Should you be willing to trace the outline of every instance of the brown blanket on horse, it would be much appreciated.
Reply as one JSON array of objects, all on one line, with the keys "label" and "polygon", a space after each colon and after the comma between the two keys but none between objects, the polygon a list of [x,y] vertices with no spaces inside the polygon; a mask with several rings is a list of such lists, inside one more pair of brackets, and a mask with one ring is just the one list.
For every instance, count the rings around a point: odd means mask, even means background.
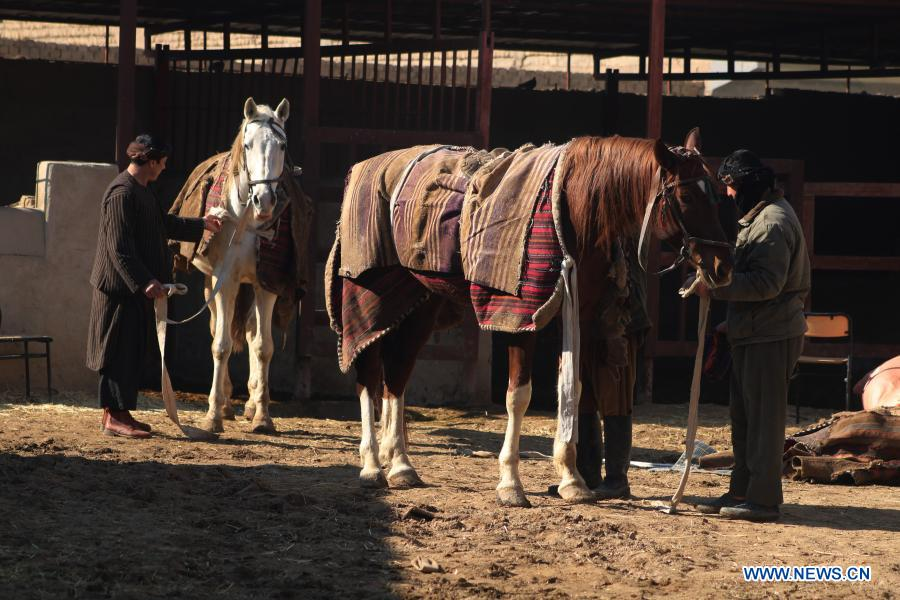
[{"label": "brown blanket on horse", "polygon": [[[257,236],[257,277],[262,287],[278,296],[273,317],[276,325],[284,329],[296,312],[296,304],[303,297],[308,279],[308,243],[313,214],[312,200],[304,193],[293,173],[293,166],[287,161],[277,189],[278,197],[273,217],[262,229],[270,232],[271,239],[263,236]],[[198,217],[207,214],[212,207],[225,205],[226,183],[230,166],[230,151],[213,156],[196,167],[188,178],[169,211],[180,216]],[[175,268],[187,271],[196,253],[204,255],[213,236],[207,231],[202,242],[169,242],[175,254]]]},{"label": "brown blanket on horse", "polygon": [[[462,314],[451,304],[473,306],[481,328],[507,332],[532,331],[542,328],[558,310],[559,276],[562,257],[551,207],[559,204],[558,194],[554,197],[553,168],[565,147],[524,147],[513,153],[504,150],[492,152],[446,147],[423,147],[382,155],[354,167],[348,180],[341,220],[326,270],[326,303],[332,328],[339,334],[339,361],[342,370],[347,371],[359,353],[397,326],[433,292],[450,300],[439,319],[439,325],[449,325]],[[361,228],[353,236],[348,221]],[[344,257],[349,245],[351,258]],[[403,169],[396,163],[407,160]]]}]

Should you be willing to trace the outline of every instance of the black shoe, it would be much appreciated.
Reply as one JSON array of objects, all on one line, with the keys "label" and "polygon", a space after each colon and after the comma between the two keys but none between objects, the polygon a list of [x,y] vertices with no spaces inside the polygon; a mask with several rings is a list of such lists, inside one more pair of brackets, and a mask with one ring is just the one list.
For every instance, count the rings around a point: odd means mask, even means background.
[{"label": "black shoe", "polygon": [[745,500],[738,500],[727,493],[716,499],[701,502],[696,504],[695,507],[697,511],[703,514],[719,514],[722,509],[728,507],[733,507],[742,504]]},{"label": "black shoe", "polygon": [[597,499],[626,499],[630,498],[630,487],[627,480],[611,481],[608,479],[598,486],[592,489]]},{"label": "black shoe", "polygon": [[719,514],[723,517],[730,519],[738,519],[756,522],[772,522],[780,519],[780,509],[776,506],[765,506],[749,502],[745,502],[734,506],[727,506],[722,508]]}]

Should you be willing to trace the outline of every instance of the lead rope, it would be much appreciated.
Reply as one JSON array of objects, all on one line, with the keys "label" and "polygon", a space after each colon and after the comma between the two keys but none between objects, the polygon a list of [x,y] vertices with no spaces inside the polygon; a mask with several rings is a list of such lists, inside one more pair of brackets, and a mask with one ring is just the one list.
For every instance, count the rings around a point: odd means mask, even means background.
[{"label": "lead rope", "polygon": [[[670,514],[674,514],[683,496],[689,478],[695,443],[698,420],[701,373],[705,343],[705,337],[710,301],[710,297],[700,297],[699,302],[698,333],[698,342],[695,360],[690,395],[687,429],[685,438],[685,466],[679,485],[668,506],[663,506],[664,511]],[[688,288],[678,291],[684,298],[691,294],[699,281],[699,278],[695,278],[695,282]]]},{"label": "lead rope", "polygon": [[229,272],[233,253],[233,247],[236,240],[239,242],[245,231],[250,209],[245,207],[230,239],[222,261],[213,274],[216,278],[216,283],[207,300],[201,308],[187,319],[176,321],[168,319],[168,298],[174,295],[186,295],[189,288],[184,284],[179,283],[163,285],[168,295],[155,299],[154,304],[156,323],[156,331],[161,360],[161,385],[164,404],[167,414],[172,421],[189,439],[201,441],[213,441],[218,439],[219,435],[196,427],[180,423],[177,410],[177,402],[168,372],[165,360],[165,348],[167,329],[168,324],[178,325],[189,322],[204,312],[214,299],[224,283],[225,279],[221,274]]}]

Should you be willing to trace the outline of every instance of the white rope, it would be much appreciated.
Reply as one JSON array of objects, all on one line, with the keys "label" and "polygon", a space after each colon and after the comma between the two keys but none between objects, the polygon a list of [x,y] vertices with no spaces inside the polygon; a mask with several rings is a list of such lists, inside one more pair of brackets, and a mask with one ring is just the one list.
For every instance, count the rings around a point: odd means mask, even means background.
[{"label": "white rope", "polygon": [[[698,342],[692,379],[685,445],[685,467],[678,488],[673,496],[668,510],[674,513],[678,504],[682,499],[690,473],[697,431],[701,375],[705,342],[705,337],[710,301],[709,296],[699,298],[698,337]],[[695,278],[694,282],[686,289],[678,290],[684,298],[691,294],[699,282],[699,278]]]},{"label": "white rope", "polygon": [[579,314],[577,270],[574,259],[567,257],[562,261],[561,274],[564,284],[564,296],[562,300],[562,314],[563,330],[562,351],[558,384],[558,420],[557,439],[563,443],[577,442],[577,417],[578,405],[581,393],[580,368],[580,321]]},{"label": "white rope", "polygon": [[162,392],[165,409],[168,416],[181,430],[189,438],[195,440],[209,441],[218,439],[218,435],[201,429],[180,423],[177,410],[177,402],[167,369],[165,358],[166,330],[168,321],[167,316],[168,298],[173,295],[185,295],[189,289],[183,284],[163,284],[168,295],[155,299],[154,304],[156,316],[156,329],[161,361],[161,368]]}]

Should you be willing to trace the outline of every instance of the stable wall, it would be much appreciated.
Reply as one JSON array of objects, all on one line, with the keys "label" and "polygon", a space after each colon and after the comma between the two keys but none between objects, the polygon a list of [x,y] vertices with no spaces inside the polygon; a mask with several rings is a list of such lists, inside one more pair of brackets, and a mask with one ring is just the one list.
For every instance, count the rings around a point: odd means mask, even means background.
[{"label": "stable wall", "polygon": [[[0,335],[46,335],[52,337],[53,385],[56,389],[95,390],[97,382],[96,375],[84,366],[91,297],[90,275],[99,227],[99,203],[105,189],[117,173],[116,166],[108,164],[65,162],[43,162],[38,165],[38,184],[34,199],[34,208],[0,207],[0,308],[3,312]],[[0,388],[24,389],[24,365],[19,361],[0,361]],[[43,392],[43,359],[32,361],[33,391]]]}]

